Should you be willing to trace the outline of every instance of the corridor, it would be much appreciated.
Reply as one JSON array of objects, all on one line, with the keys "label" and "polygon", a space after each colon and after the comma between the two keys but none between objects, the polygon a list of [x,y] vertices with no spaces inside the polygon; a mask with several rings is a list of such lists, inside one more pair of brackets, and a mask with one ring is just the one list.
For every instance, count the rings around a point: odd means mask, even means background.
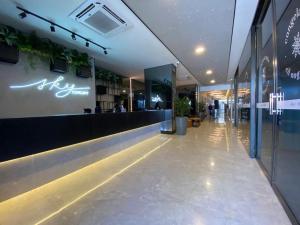
[{"label": "corridor", "polygon": [[108,158],[24,194],[0,203],[0,224],[30,224],[111,225],[142,225],[146,224],[157,225],[251,225],[288,225],[290,222],[256,160],[249,158],[242,144],[237,138],[237,133],[231,126],[224,123],[216,123],[212,120],[203,122],[199,128],[189,128],[187,136],[167,135],[158,135]]}]

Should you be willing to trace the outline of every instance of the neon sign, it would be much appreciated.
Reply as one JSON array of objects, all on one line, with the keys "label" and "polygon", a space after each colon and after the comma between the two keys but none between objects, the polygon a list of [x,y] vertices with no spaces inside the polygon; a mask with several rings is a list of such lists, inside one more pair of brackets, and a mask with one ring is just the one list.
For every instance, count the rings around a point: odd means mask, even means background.
[{"label": "neon sign", "polygon": [[55,97],[60,98],[64,98],[70,95],[89,95],[89,93],[90,87],[76,87],[75,84],[68,84],[70,83],[61,84],[61,83],[64,79],[63,75],[58,77],[53,81],[49,82],[46,78],[36,82],[23,85],[13,85],[9,87],[12,89],[20,89],[32,87],[36,87],[38,91],[39,90],[41,91],[45,89],[49,91],[53,90],[54,92],[55,90]]},{"label": "neon sign", "polygon": [[151,98],[152,102],[163,102],[160,96],[159,95],[155,95],[157,96]]}]

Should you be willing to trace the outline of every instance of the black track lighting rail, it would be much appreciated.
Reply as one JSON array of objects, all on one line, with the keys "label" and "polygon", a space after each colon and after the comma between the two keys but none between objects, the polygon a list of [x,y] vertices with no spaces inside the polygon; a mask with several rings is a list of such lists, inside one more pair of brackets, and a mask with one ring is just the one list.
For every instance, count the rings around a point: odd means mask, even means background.
[{"label": "black track lighting rail", "polygon": [[[83,39],[86,43],[90,43],[101,48],[104,52],[105,56],[107,53],[107,48],[85,37],[58,24],[43,17],[39,15],[21,7],[17,6],[16,8],[23,12],[21,12],[19,15],[23,20],[26,16],[26,14],[31,15],[50,24],[50,27],[58,27],[59,28],[71,34],[72,39],[76,41],[76,37]],[[87,47],[90,45],[86,44]],[[51,28],[51,32],[53,29]],[[74,36],[75,38],[73,38]]]}]

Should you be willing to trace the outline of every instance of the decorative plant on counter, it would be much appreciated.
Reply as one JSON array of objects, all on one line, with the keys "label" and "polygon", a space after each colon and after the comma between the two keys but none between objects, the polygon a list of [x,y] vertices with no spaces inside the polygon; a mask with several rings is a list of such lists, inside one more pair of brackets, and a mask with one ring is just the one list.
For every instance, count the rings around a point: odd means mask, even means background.
[{"label": "decorative plant on counter", "polygon": [[182,98],[176,98],[174,104],[175,104],[176,122],[176,133],[180,135],[184,135],[186,134],[187,126],[187,118],[184,116],[187,116],[190,112],[191,107],[189,103],[190,103],[189,99],[186,97]]}]

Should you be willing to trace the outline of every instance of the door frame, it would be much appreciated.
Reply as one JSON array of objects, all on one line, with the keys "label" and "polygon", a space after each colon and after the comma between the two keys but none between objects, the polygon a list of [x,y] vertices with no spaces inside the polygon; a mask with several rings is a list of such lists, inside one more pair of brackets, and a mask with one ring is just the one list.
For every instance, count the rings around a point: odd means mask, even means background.
[{"label": "door frame", "polygon": [[[278,79],[277,50],[277,25],[276,4],[276,0],[268,0],[266,1],[260,1],[255,17],[252,27],[253,33],[251,34],[255,40],[254,45],[254,51],[252,51],[252,59],[255,58],[256,64],[255,72],[256,74],[256,88],[255,92],[256,98],[256,102],[258,102],[258,95],[259,73],[259,51],[258,46],[259,42],[258,38],[259,34],[258,33],[260,25],[265,17],[267,11],[271,6],[272,14],[272,44],[273,52],[272,50],[273,82],[273,92],[276,93],[278,92]],[[277,125],[278,114],[269,115],[272,116],[272,161],[271,163],[272,167],[271,174],[270,175],[259,157],[259,150],[258,141],[261,136],[261,130],[259,126],[259,119],[261,119],[258,115],[258,110],[255,105],[256,123],[256,133],[255,144],[257,159],[259,165],[263,171],[265,175],[269,181],[274,191],[286,212],[293,225],[300,225],[285,199],[278,188],[275,183],[277,159],[279,134],[279,128]],[[287,7],[291,4],[292,0],[289,0]]]}]

